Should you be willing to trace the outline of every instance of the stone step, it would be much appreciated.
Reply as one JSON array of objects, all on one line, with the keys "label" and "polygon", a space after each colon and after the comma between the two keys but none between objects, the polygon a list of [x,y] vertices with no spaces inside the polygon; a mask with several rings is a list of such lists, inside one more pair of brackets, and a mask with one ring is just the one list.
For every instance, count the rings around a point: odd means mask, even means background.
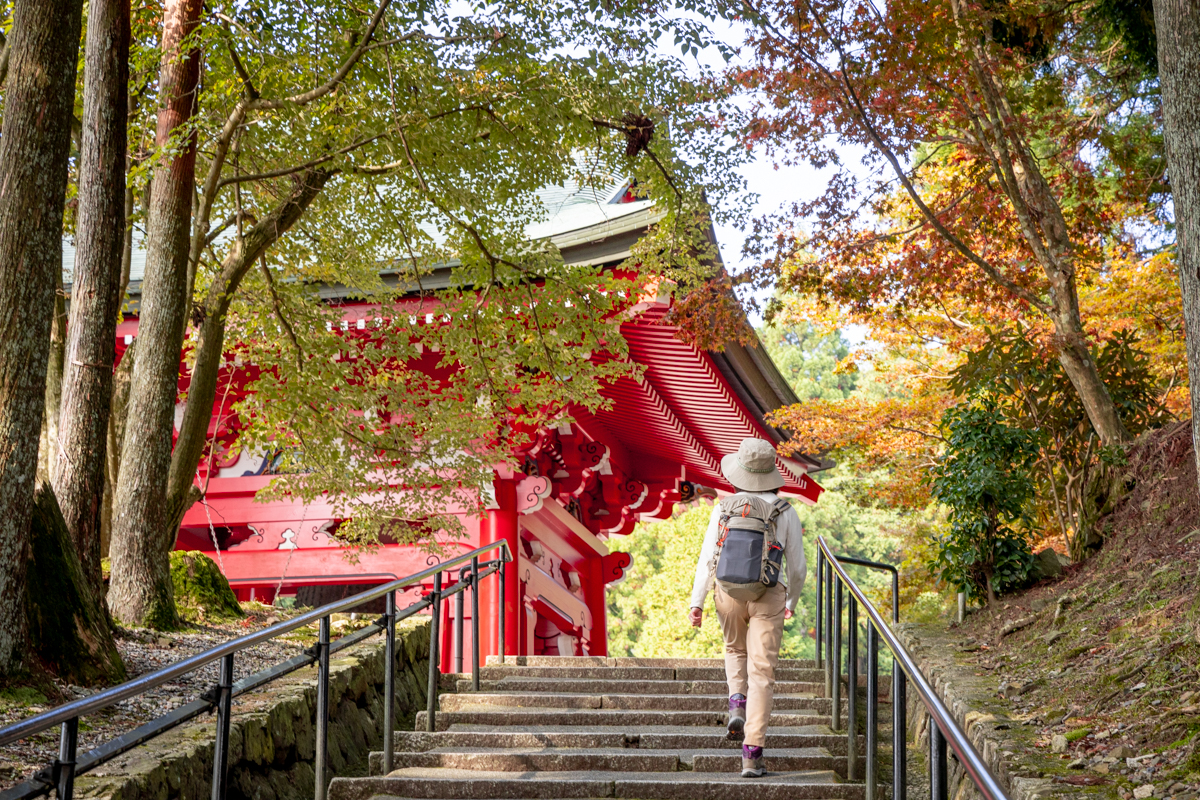
[{"label": "stone step", "polygon": [[562,667],[583,666],[611,666],[609,657],[599,656],[538,656],[534,655],[520,656],[507,655],[502,662],[499,655],[488,655],[485,661],[485,666],[507,665],[512,666]]},{"label": "stone step", "polygon": [[328,800],[369,800],[373,798],[413,798],[419,800],[486,800],[490,798],[526,799],[557,798],[636,798],[640,800],[836,800],[863,800],[863,784],[842,783],[832,770],[772,773],[755,780],[742,779],[738,773],[727,774],[694,772],[674,773],[568,772],[503,773],[466,770],[409,768],[397,770],[386,776],[365,778],[334,778],[329,789]]},{"label": "stone step", "polygon": [[[398,731],[393,735],[396,751],[415,752],[451,748],[518,748],[541,747],[582,748],[635,748],[688,751],[714,750],[740,752],[741,742],[728,740],[724,728],[691,728],[683,726],[592,726],[581,728],[558,726],[534,726],[518,730],[503,727],[456,724],[448,730],[434,733]],[[769,729],[766,743],[769,753],[784,749],[817,748],[835,755],[845,755],[847,738],[844,734],[835,734],[826,726],[778,727]]]},{"label": "stone step", "polygon": [[[686,681],[724,681],[726,677],[724,667],[680,667],[675,670],[675,680]],[[775,680],[780,681],[795,681],[824,684],[824,671],[813,668],[780,667],[775,670]]]},{"label": "stone step", "polygon": [[[673,668],[685,667],[711,667],[724,668],[724,658],[649,658],[627,657],[571,656],[506,656],[502,663],[498,655],[487,656],[484,666],[497,666],[501,665],[518,666],[555,667],[585,667],[590,666]],[[816,661],[809,659],[780,659],[777,666],[785,668],[797,668],[812,669],[816,668]]]},{"label": "stone step", "polygon": [[[651,667],[691,668],[702,667],[717,668],[724,671],[725,663],[724,658],[648,658],[626,657],[609,657],[609,666],[620,667],[640,666]],[[814,659],[779,659],[776,668],[815,669],[817,664]]]},{"label": "stone step", "polygon": [[[554,679],[594,679],[628,681],[725,681],[724,666],[682,667],[675,668],[669,667],[623,666],[615,667],[593,666],[521,666],[507,665],[481,667],[481,680],[499,680],[511,677],[520,677]],[[824,684],[824,674],[822,670],[798,667],[782,667],[775,670],[776,681],[795,681]]]},{"label": "stone step", "polygon": [[[774,749],[767,753],[765,762],[768,772],[789,773],[812,771],[832,771],[841,778],[845,778],[846,760],[844,756],[834,756],[823,747]],[[701,751],[679,751],[681,760],[690,766],[693,771],[707,773],[740,773],[742,754],[737,751],[731,750],[727,752]]]},{"label": "stone step", "polygon": [[[590,726],[596,725],[615,726],[666,725],[702,727],[723,727],[726,723],[727,711],[693,711],[585,709],[474,708],[466,711],[438,712],[435,717],[437,730],[446,730],[452,725],[459,723],[521,727],[537,725]],[[772,713],[769,725],[784,726],[825,725],[829,723],[829,715],[790,713]],[[425,729],[427,712],[421,710],[416,716],[415,728]]]},{"label": "stone step", "polygon": [[[566,679],[510,677],[499,680],[481,681],[481,692],[508,691],[610,694],[693,695],[713,695],[724,696],[728,691],[726,681],[628,681],[597,679]],[[819,682],[776,681],[775,688],[777,695],[790,694],[804,694],[820,697],[824,692],[824,684]],[[458,693],[472,692],[474,686],[470,680],[458,680],[456,687]]]},{"label": "stone step", "polygon": [[585,666],[581,667],[551,666],[520,666],[507,664],[502,666],[488,666],[481,668],[481,680],[499,680],[511,677],[522,677],[552,679],[601,679],[623,681],[675,681],[675,670],[670,668]]},{"label": "stone step", "polygon": [[[725,695],[677,695],[545,693],[534,694],[524,693],[473,693],[440,695],[439,710],[451,711],[487,710],[487,707],[591,709],[694,711],[728,711],[728,700]],[[801,695],[775,695],[774,708],[781,711],[803,710],[829,714],[832,707],[830,699]]]},{"label": "stone step", "polygon": [[[681,758],[677,751],[624,748],[541,748],[492,749],[482,748],[458,749],[438,749],[421,752],[402,752],[394,754],[394,768],[433,768],[499,772],[562,772],[566,771],[655,772],[678,772],[681,768]],[[382,772],[382,753],[371,755],[370,770],[373,776]]]},{"label": "stone step", "polygon": [[[703,772],[735,772],[741,769],[741,755],[739,751],[681,750],[652,750],[633,748],[577,748],[527,747],[504,749],[472,748],[441,748],[411,752],[399,751],[394,754],[393,769],[436,768],[477,770],[497,772],[530,771],[597,771],[652,772],[696,771]],[[824,747],[773,749],[768,757],[768,768],[780,772],[831,770],[844,777],[845,759],[832,756]],[[372,752],[369,761],[369,775],[381,775],[383,767],[383,753]]]}]

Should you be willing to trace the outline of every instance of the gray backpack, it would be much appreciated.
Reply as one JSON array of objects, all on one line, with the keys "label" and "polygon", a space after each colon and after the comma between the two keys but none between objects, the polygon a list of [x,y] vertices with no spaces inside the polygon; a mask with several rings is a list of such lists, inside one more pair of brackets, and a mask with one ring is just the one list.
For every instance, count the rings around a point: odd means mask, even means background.
[{"label": "gray backpack", "polygon": [[755,601],[767,590],[777,585],[779,581],[783,550],[776,538],[777,517],[791,506],[787,500],[779,499],[772,503],[749,494],[735,494],[721,499],[717,547],[712,564],[712,573],[720,587],[732,598],[745,601]]}]

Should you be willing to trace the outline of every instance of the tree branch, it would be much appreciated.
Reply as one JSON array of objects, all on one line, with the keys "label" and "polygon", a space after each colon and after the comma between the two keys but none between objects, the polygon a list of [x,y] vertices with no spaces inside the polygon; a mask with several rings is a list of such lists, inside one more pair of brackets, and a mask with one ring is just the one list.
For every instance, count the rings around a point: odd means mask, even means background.
[{"label": "tree branch", "polygon": [[392,0],[382,0],[371,20],[359,45],[347,58],[331,78],[325,83],[308,91],[297,94],[278,100],[268,100],[258,99],[255,107],[268,110],[281,108],[288,105],[306,105],[328,94],[340,84],[367,51],[389,5]]},{"label": "tree branch", "polygon": [[1050,314],[1051,307],[1035,295],[1006,276],[994,265],[979,255],[956,235],[948,229],[926,204],[904,169],[894,151],[884,140],[871,121],[849,78],[850,70],[845,51],[835,37],[829,32],[821,18],[806,0],[808,10],[838,53],[841,79],[836,78],[825,65],[804,55],[808,62],[822,73],[833,86],[841,86],[840,91],[851,107],[853,115],[878,151],[889,163],[901,184],[922,215],[937,232],[959,253],[982,270],[995,282],[1044,313]]},{"label": "tree branch", "polygon": [[[343,155],[383,138],[386,134],[380,134],[375,136],[360,140],[330,153],[302,164],[251,174],[239,174],[221,179],[217,187],[219,189],[229,185],[283,177],[314,168],[335,158],[339,155]],[[350,171],[358,171],[362,169],[352,167]]]},{"label": "tree branch", "polygon": [[303,350],[291,325],[283,314],[282,303],[277,291],[264,253],[258,260],[272,301],[274,313],[296,351],[297,367],[299,372],[303,373]]}]

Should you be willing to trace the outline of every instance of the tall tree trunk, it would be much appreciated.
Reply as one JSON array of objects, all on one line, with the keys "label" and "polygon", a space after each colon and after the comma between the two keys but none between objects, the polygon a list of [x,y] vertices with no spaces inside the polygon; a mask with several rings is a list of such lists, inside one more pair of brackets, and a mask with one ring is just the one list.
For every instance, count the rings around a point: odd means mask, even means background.
[{"label": "tall tree trunk", "polygon": [[83,0],[16,0],[0,144],[0,676],[20,669],[27,628],[24,602],[30,521],[33,508],[39,434],[43,415],[47,364],[56,280],[62,266],[62,219],[66,189],[71,123]]},{"label": "tall tree trunk", "polygon": [[224,346],[227,315],[232,300],[245,276],[262,254],[290,229],[322,190],[333,173],[327,170],[309,169],[296,177],[290,193],[261,220],[247,231],[241,240],[237,241],[223,262],[221,271],[209,287],[202,310],[187,401],[173,455],[169,477],[167,507],[173,529],[178,527],[186,511],[202,495],[194,485],[194,477],[207,441],[207,434],[212,416]]},{"label": "tall tree trunk", "polygon": [[85,55],[82,147],[79,170],[77,245],[59,427],[59,449],[53,456],[51,475],[55,493],[89,587],[98,598],[103,596],[100,563],[100,517],[115,350],[116,325],[121,302],[122,252],[125,226],[128,68],[130,37],[130,0],[90,0]]},{"label": "tall tree trunk", "polygon": [[88,686],[112,684],[126,677],[125,667],[113,637],[110,621],[101,595],[96,594],[90,585],[51,487],[39,482],[31,526],[31,556],[28,569],[26,600],[29,624],[29,648],[40,664],[66,683]]},{"label": "tall tree trunk", "polygon": [[49,350],[46,371],[46,387],[44,395],[44,409],[38,451],[38,480],[48,483],[54,470],[55,460],[59,453],[59,430],[60,408],[63,385],[67,317],[61,268],[55,273],[55,291]]},{"label": "tall tree trunk", "polygon": [[112,387],[106,451],[106,476],[102,501],[100,542],[101,559],[109,556],[112,533],[113,509],[113,499],[118,482],[120,461],[124,443],[132,369],[136,361],[136,338],[127,347],[115,371]]},{"label": "tall tree trunk", "polygon": [[[183,332],[189,299],[186,290],[190,221],[195,179],[196,144],[194,135],[178,143],[170,160],[160,160],[154,171],[147,223],[147,259],[138,329],[138,354],[132,373],[125,442],[114,501],[115,514],[110,552],[112,567],[108,600],[113,614],[125,623],[167,628],[179,625],[169,571],[169,554],[176,532],[169,528],[166,511],[167,474],[170,467],[174,416]],[[159,108],[155,145],[163,154],[173,135],[186,128],[198,104],[200,54],[187,39],[200,23],[202,0],[167,0],[164,6]]]},{"label": "tall tree trunk", "polygon": [[[1193,441],[1200,444],[1200,0],[1155,0],[1154,5],[1158,45],[1159,78],[1161,87],[1169,179],[1173,197],[1176,225],[1178,274],[1183,303],[1192,412]],[[1195,450],[1200,476],[1200,445]]]}]

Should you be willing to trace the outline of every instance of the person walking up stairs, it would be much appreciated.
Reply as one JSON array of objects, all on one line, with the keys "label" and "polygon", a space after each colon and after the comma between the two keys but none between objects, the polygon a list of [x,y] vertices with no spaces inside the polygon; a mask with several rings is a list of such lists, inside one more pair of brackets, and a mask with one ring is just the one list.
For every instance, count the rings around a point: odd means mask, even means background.
[{"label": "person walking up stairs", "polygon": [[[706,595],[715,588],[715,604],[725,643],[725,664],[729,696],[728,730],[732,739],[744,739],[742,777],[755,778],[765,774],[764,752],[767,725],[772,711],[776,669],[785,620],[791,618],[803,588],[806,570],[801,521],[789,502],[775,493],[786,481],[777,469],[775,448],[764,439],[744,438],[737,452],[721,459],[722,474],[737,491],[714,507],[699,557],[689,611],[690,624],[700,627]],[[781,574],[786,566],[786,582]]]},{"label": "person walking up stairs", "polygon": [[847,740],[830,729],[831,700],[823,696],[823,673],[808,661],[780,661],[776,668],[774,707],[769,717],[770,772],[754,781],[741,778],[741,742],[730,740],[726,728],[727,684],[721,659],[655,659],[545,656],[508,658],[502,665],[493,656],[481,670],[481,692],[473,693],[471,680],[445,678],[435,721],[436,732],[426,733],[426,712],[417,714],[416,732],[397,732],[392,773],[382,776],[383,753],[371,754],[371,777],[333,779],[328,800],[369,800],[373,798],[408,798],[424,800],[465,800],[563,798],[633,798],[657,800],[864,800],[862,784],[845,782]]}]

